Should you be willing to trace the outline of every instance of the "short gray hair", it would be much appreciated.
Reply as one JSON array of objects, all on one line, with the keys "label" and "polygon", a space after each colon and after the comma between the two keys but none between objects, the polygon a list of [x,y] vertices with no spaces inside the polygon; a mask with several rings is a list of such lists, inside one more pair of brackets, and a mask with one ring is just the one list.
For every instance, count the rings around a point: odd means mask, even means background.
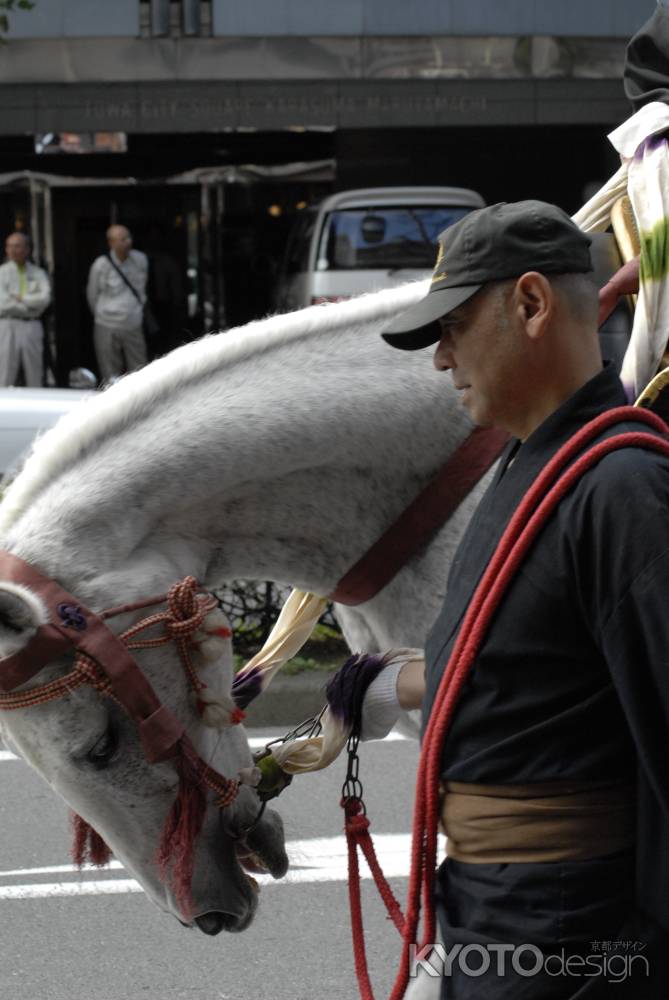
[{"label": "short gray hair", "polygon": [[[599,305],[598,287],[592,273],[563,273],[545,275],[556,295],[572,319],[580,324],[588,325],[597,324]],[[494,296],[501,310],[505,307],[508,295],[518,279],[512,278],[490,282],[485,286],[490,295]]]},{"label": "short gray hair", "polygon": [[581,324],[590,326],[597,325],[599,309],[599,290],[593,272],[587,273],[570,273],[546,276],[554,290],[573,320]]}]

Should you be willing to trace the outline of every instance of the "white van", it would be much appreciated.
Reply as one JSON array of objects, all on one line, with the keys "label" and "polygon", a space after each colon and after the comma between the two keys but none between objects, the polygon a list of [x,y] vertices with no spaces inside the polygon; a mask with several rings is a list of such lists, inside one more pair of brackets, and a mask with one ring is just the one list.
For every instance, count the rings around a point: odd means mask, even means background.
[{"label": "white van", "polygon": [[395,286],[412,279],[427,277],[432,271],[436,257],[438,234],[474,209],[484,207],[484,199],[474,191],[457,187],[416,187],[374,188],[345,191],[332,195],[318,205],[301,212],[289,238],[276,297],[277,309],[283,312],[326,301],[335,301],[369,291]]},{"label": "white van", "polygon": [[24,388],[26,387],[0,387],[0,478],[5,477],[11,478],[26,455],[36,436],[51,428],[62,416],[91,394],[91,389]]}]

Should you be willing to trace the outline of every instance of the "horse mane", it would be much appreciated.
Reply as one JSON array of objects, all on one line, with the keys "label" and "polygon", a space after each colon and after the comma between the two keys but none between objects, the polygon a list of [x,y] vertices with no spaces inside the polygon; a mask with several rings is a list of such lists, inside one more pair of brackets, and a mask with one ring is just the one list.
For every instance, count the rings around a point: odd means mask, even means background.
[{"label": "horse mane", "polygon": [[427,282],[421,281],[358,296],[346,301],[313,306],[288,314],[271,316],[222,333],[207,335],[195,342],[180,347],[145,368],[127,375],[104,391],[86,400],[63,416],[56,425],[37,439],[22,469],[7,488],[0,507],[0,532],[6,533],[45,488],[105,438],[131,424],[148,410],[169,398],[178,389],[210,374],[218,368],[233,365],[250,357],[309,337],[391,318],[407,309],[426,293]]}]

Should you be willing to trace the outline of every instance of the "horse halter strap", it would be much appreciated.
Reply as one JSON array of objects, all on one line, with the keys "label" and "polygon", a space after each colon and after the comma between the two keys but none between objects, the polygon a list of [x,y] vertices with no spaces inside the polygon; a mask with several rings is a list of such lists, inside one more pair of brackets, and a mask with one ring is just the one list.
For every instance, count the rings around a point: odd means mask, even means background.
[{"label": "horse halter strap", "polygon": [[[151,764],[176,757],[186,737],[184,726],[160,700],[132,654],[132,649],[152,647],[175,641],[191,686],[197,691],[204,686],[197,676],[190,658],[188,640],[217,605],[213,595],[197,593],[199,585],[192,576],[173,585],[168,594],[94,613],[54,581],[17,556],[2,550],[0,554],[0,577],[28,588],[42,600],[48,612],[48,622],[38,627],[36,633],[20,651],[0,661],[0,709],[29,707],[63,696],[85,682],[115,699],[137,724],[145,756]],[[74,668],[70,673],[49,683],[16,693],[15,688],[28,682],[46,665],[71,651],[75,652]],[[117,637],[105,623],[105,619],[167,602],[167,610],[147,616]],[[232,802],[239,784],[207,768],[210,785],[225,799]],[[140,631],[161,622],[166,627],[163,636],[131,641]]]},{"label": "horse halter strap", "polygon": [[361,558],[339,581],[328,597],[332,602],[353,606],[369,601],[388,584],[405,564],[424,548],[499,457],[509,440],[508,434],[496,428],[484,428],[476,427],[459,446],[437,474]]}]

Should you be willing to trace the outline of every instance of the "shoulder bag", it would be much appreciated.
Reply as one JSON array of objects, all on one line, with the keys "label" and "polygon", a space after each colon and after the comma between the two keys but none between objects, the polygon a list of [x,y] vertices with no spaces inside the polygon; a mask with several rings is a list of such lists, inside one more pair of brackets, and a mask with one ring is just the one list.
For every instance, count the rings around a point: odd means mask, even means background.
[{"label": "shoulder bag", "polygon": [[117,265],[109,252],[106,256],[123,281],[131,291],[142,307],[143,313],[142,326],[145,337],[150,339],[156,337],[160,332],[160,325],[148,300],[143,304],[140,294],[121,269]]}]

